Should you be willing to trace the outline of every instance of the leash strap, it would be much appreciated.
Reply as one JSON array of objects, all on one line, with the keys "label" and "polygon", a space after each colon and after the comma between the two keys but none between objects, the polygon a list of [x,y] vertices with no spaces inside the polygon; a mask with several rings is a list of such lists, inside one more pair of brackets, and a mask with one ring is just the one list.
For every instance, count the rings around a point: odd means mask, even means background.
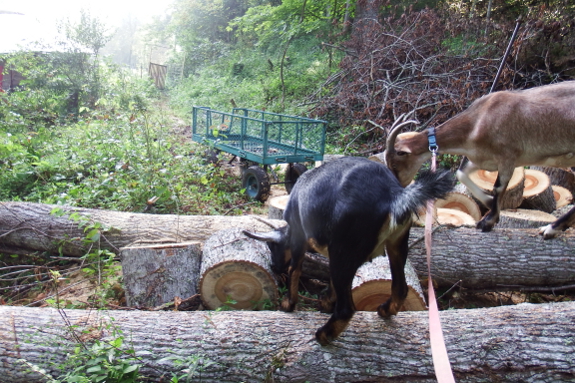
[{"label": "leash strap", "polygon": [[[431,273],[431,261],[432,233],[433,214],[434,202],[428,200],[425,227],[425,242],[427,255],[428,277],[428,284],[429,324],[431,351],[436,376],[438,383],[455,383],[443,336],[439,315],[439,312],[434,291]],[[433,143],[435,146],[435,150],[431,150],[432,154],[432,159],[431,170],[436,171],[436,158],[437,146],[435,143],[435,137],[433,131]],[[430,150],[432,145],[430,141]]]}]

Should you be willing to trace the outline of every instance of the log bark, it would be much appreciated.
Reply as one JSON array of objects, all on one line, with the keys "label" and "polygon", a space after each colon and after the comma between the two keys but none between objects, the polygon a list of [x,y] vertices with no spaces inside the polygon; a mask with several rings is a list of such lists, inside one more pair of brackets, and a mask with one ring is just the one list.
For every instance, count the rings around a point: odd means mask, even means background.
[{"label": "log bark", "polygon": [[122,248],[120,255],[122,264],[123,284],[126,296],[126,304],[130,307],[155,307],[173,301],[176,296],[183,299],[196,295],[202,253],[201,244],[198,242],[169,245],[157,245]]},{"label": "log bark", "polygon": [[[19,254],[24,254],[37,251],[62,253],[68,256],[83,256],[88,248],[82,241],[85,235],[83,228],[79,226],[79,222],[87,221],[92,223],[97,222],[110,229],[102,230],[101,248],[118,253],[120,248],[142,244],[157,244],[196,241],[204,242],[214,233],[220,230],[237,227],[255,231],[269,231],[270,227],[266,222],[276,226],[286,225],[283,221],[267,220],[254,216],[197,216],[175,215],[155,215],[112,211],[20,202],[0,202],[0,252]],[[60,209],[66,213],[62,216],[51,214],[52,209]],[[70,215],[75,213],[74,220],[70,220]]]},{"label": "log bark", "polygon": [[237,309],[243,309],[260,308],[265,302],[271,302],[275,306],[278,296],[277,282],[270,267],[270,251],[266,243],[246,237],[240,228],[235,228],[218,231],[205,242],[200,272],[199,291],[204,305],[210,309],[216,309],[226,304]]},{"label": "log bark", "polygon": [[[74,326],[74,330],[89,345],[92,339],[111,340],[113,335],[107,324],[123,332],[125,347],[132,347],[145,364],[140,370],[153,381],[168,381],[173,374],[181,374],[188,367],[194,381],[211,382],[376,382],[436,382],[429,346],[427,313],[421,311],[401,312],[395,317],[385,320],[370,312],[357,312],[343,335],[324,348],[315,342],[312,334],[327,320],[327,315],[315,312],[255,312],[235,311],[213,312],[186,312],[100,311],[44,309],[0,306],[0,375],[3,383],[33,383],[46,381],[45,377],[32,370],[31,365],[43,368],[50,374],[57,374],[56,366],[65,360],[76,344],[63,316]],[[575,341],[575,302],[547,304],[527,304],[484,309],[448,310],[440,313],[447,350],[457,382],[542,382],[575,381]],[[194,366],[178,365],[166,357],[195,361]]]},{"label": "log bark", "polygon": [[551,214],[539,210],[521,209],[510,209],[501,211],[500,220],[497,226],[501,228],[539,228],[555,221],[556,217]]},{"label": "log bark", "polygon": [[[518,229],[496,228],[493,232],[483,233],[474,228],[441,226],[435,228],[433,232],[432,259],[432,276],[437,287],[450,287],[457,283],[464,288],[482,290],[492,289],[503,290],[519,290],[525,287],[543,286],[551,288],[575,284],[575,232],[571,230],[564,232],[560,238],[544,241],[538,234],[538,229]],[[426,250],[423,239],[424,228],[412,227],[410,233],[410,245],[408,258],[421,279],[427,276]],[[327,272],[328,264],[306,257],[308,264],[303,270],[305,275],[310,269],[315,273]]]},{"label": "log bark", "polygon": [[[433,232],[432,261],[432,272],[434,280],[441,286],[451,286],[461,280],[464,287],[473,289],[506,288],[513,290],[513,286],[554,286],[569,285],[575,283],[575,233],[571,230],[566,231],[557,239],[544,241],[538,233],[538,229],[506,229],[497,227],[491,232],[484,233],[472,228],[462,227],[458,228],[440,227]],[[410,242],[409,259],[420,277],[427,275],[426,253],[423,238],[423,229],[412,228],[410,234]]]}]

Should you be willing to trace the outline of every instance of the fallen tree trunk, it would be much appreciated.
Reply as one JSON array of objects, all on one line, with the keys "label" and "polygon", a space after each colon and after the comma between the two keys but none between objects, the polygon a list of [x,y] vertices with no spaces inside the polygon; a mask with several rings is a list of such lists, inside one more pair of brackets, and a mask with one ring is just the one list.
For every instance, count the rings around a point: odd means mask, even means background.
[{"label": "fallen tree trunk", "polygon": [[[454,229],[447,227],[438,227],[433,234],[432,257],[432,274],[435,282],[442,286],[450,286],[461,280],[464,287],[476,289],[503,288],[508,287],[512,291],[514,286],[558,286],[575,283],[575,233],[571,230],[564,232],[559,238],[544,241],[538,233],[538,229],[518,229],[496,228],[491,232],[484,233],[474,228],[459,227]],[[426,253],[422,228],[412,228],[410,234],[410,243],[409,258],[413,266],[420,276],[427,275]]]},{"label": "fallen tree trunk", "polygon": [[[101,247],[118,253],[120,248],[142,244],[159,244],[198,241],[203,242],[216,232],[220,230],[237,227],[255,231],[268,231],[271,227],[257,216],[197,216],[179,215],[156,215],[81,208],[21,202],[0,202],[0,252],[22,254],[36,251],[45,252],[62,252],[68,256],[83,256],[88,248],[83,242],[85,235],[84,226],[99,222],[108,230],[102,230]],[[264,220],[278,226],[285,225],[285,222],[276,220]],[[54,209],[60,209],[60,214],[50,214]]]},{"label": "fallen tree trunk", "polygon": [[[492,232],[484,233],[472,228],[439,227],[434,231],[433,244],[433,275],[439,286],[449,286],[461,280],[464,286],[480,289],[499,288],[511,285],[534,286],[557,286],[575,283],[575,230],[571,229],[561,234],[559,238],[543,241],[537,229],[495,228]],[[217,231],[236,227],[256,231],[270,231],[269,226],[264,221],[280,226],[286,222],[278,220],[263,220],[259,217],[247,216],[242,217],[154,215],[72,208],[71,210],[113,229],[105,233],[101,245],[116,252],[122,247],[139,243],[174,243],[188,241],[204,241]],[[38,204],[10,202],[0,204],[0,251],[11,253],[17,250],[40,251],[56,250],[62,241],[68,243],[61,248],[65,255],[80,256],[86,252],[80,240],[70,242],[69,238],[82,238],[85,234],[70,218],[50,215],[50,211],[56,206]],[[411,246],[409,256],[413,266],[421,277],[427,274],[422,228],[413,227],[411,231]],[[303,272],[313,278],[326,279],[328,263],[322,256],[307,257]]]},{"label": "fallen tree trunk", "polygon": [[[495,228],[493,232],[483,233],[474,228],[461,227],[455,228],[443,226],[436,227],[433,233],[432,258],[432,274],[437,287],[450,287],[456,283],[467,288],[481,290],[487,289],[510,290],[519,290],[525,287],[535,286],[558,287],[575,284],[575,232],[571,230],[565,232],[557,239],[544,241],[538,234],[538,229],[519,229]],[[410,233],[410,247],[408,256],[411,264],[421,278],[427,275],[426,251],[423,239],[424,228],[412,227]],[[307,255],[303,270],[305,275],[318,276],[327,274],[329,265],[326,259],[313,255]]]},{"label": "fallen tree trunk", "polygon": [[[385,320],[370,312],[358,312],[342,335],[329,346],[322,347],[312,338],[315,330],[325,322],[327,315],[315,312],[286,313],[265,311],[188,312],[96,311],[44,309],[2,306],[0,310],[0,375],[3,383],[22,382],[30,383],[46,381],[46,377],[34,371],[35,367],[45,369],[47,374],[54,374],[78,343],[70,332],[75,331],[88,345],[95,339],[112,341],[113,337],[109,324],[124,333],[124,346],[132,348],[145,364],[140,370],[154,381],[168,381],[175,374],[181,375],[188,368],[193,381],[212,382],[315,382],[436,382],[430,353],[427,312],[401,312],[391,319]],[[458,382],[536,382],[573,381],[575,377],[575,341],[575,302],[536,305],[528,304],[485,309],[451,310],[441,312],[445,341],[455,377]],[[67,327],[63,315],[75,328]]]}]

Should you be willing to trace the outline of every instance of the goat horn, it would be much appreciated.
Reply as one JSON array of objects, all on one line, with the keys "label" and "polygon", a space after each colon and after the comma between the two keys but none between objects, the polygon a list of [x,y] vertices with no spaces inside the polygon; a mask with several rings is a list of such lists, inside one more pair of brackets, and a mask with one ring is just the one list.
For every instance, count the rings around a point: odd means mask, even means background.
[{"label": "goat horn", "polygon": [[263,233],[256,233],[245,230],[243,230],[243,234],[244,234],[249,237],[254,239],[266,242],[280,242],[282,238],[279,232],[278,231],[274,231]]},{"label": "goat horn", "polygon": [[400,132],[402,127],[403,127],[410,124],[416,124],[419,122],[415,120],[409,120],[401,123],[394,127],[395,123],[393,124],[390,132],[388,135],[386,142],[386,162],[388,157],[391,153],[395,153],[394,144],[395,146],[395,141],[397,136]]}]

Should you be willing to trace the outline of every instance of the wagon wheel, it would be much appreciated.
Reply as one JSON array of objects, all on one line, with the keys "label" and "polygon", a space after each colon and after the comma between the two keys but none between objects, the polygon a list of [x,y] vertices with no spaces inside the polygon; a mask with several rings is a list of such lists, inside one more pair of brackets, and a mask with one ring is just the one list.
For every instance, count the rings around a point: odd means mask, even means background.
[{"label": "wagon wheel", "polygon": [[270,192],[270,185],[269,178],[267,174],[263,169],[258,166],[251,166],[244,171],[242,178],[242,187],[246,189],[246,194],[252,199],[258,200],[263,202],[267,200]]},{"label": "wagon wheel", "polygon": [[218,163],[219,158],[218,158],[221,151],[215,148],[210,147],[206,150],[205,155],[205,159],[207,163],[216,164]]},{"label": "wagon wheel", "polygon": [[305,165],[298,163],[294,164],[290,163],[286,170],[285,175],[285,187],[289,195],[292,190],[297,180],[307,169]]}]

